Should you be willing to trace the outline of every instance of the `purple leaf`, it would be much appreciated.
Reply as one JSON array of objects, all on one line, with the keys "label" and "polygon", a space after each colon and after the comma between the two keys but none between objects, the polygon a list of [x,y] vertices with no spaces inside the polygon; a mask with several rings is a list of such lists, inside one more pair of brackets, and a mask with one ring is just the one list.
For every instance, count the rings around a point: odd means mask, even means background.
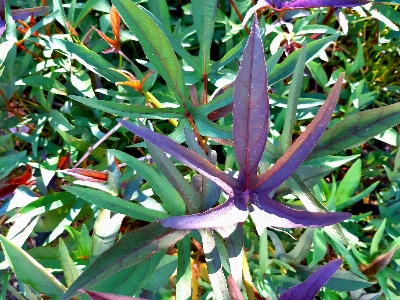
[{"label": "purple leaf", "polygon": [[330,120],[340,93],[342,82],[344,78],[344,74],[342,73],[333,87],[325,102],[321,107],[313,120],[307,128],[278,161],[255,181],[252,188],[257,191],[271,191],[280,185],[296,170],[309,154],[319,140]]},{"label": "purple leaf", "polygon": [[47,11],[48,7],[49,6],[46,6],[42,7],[35,7],[31,8],[19,9],[11,10],[11,13],[14,20],[24,19],[31,16],[31,15],[35,16],[33,17],[44,14]]},{"label": "purple leaf", "polygon": [[0,20],[0,38],[4,32],[6,28],[6,22],[4,20]]},{"label": "purple leaf", "polygon": [[159,222],[165,227],[168,227],[176,229],[191,229],[210,228],[214,228],[230,226],[235,225],[239,222],[243,222],[247,219],[248,213],[247,206],[242,204],[234,198],[227,199],[227,201],[220,205],[203,213],[189,215],[183,216],[178,216],[167,218]]},{"label": "purple leaf", "polygon": [[296,0],[292,1],[284,2],[282,6],[282,9],[301,9],[305,8],[324,7],[351,7],[363,5],[370,2],[371,1],[365,0]]},{"label": "purple leaf", "polygon": [[243,57],[234,86],[233,115],[234,121],[233,126],[234,148],[235,152],[240,168],[239,178],[244,184],[244,190],[247,190],[250,184],[256,176],[258,165],[265,147],[266,142],[268,135],[269,100],[268,95],[268,86],[265,59],[257,18],[254,18],[254,21],[250,36],[244,50]]},{"label": "purple leaf", "polygon": [[278,300],[290,300],[294,299],[301,300],[313,300],[315,296],[319,291],[324,284],[330,279],[340,266],[342,262],[342,260],[338,258],[321,267],[314,273],[307,278],[304,282],[297,285],[291,288],[282,295]]},{"label": "purple leaf", "polygon": [[254,209],[250,213],[254,223],[262,227],[279,227],[288,228],[311,227],[321,227],[331,225],[347,219],[351,217],[351,214],[342,212],[334,213],[311,212],[298,210],[290,208],[279,203],[267,196],[261,198],[256,195],[252,195],[253,201],[252,208]]},{"label": "purple leaf", "polygon": [[270,8],[276,11],[287,10],[291,10],[311,8],[318,7],[335,7],[333,8],[342,7],[351,7],[363,5],[370,2],[369,0],[307,0],[298,0],[282,2],[281,0],[277,0],[272,3],[267,0],[259,0],[256,5],[249,9],[242,23],[243,28],[253,14],[258,10],[264,8]]},{"label": "purple leaf", "polygon": [[238,189],[239,185],[238,181],[222,171],[218,169],[211,163],[197,154],[197,153],[173,141],[169,138],[145,128],[140,127],[121,119],[117,120],[125,127],[137,135],[159,147],[164,151],[172,155],[173,157],[197,171],[211,180],[220,186],[229,193],[232,193],[233,189]]}]

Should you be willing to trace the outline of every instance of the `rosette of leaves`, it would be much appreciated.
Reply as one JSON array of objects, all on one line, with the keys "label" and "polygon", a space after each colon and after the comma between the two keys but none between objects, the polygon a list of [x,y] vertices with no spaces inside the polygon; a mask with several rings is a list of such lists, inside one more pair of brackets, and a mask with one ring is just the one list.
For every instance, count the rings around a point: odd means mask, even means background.
[{"label": "rosette of leaves", "polygon": [[323,133],[330,120],[338,98],[343,77],[341,76],[318,113],[306,130],[293,144],[281,158],[265,174],[257,175],[258,166],[265,148],[268,136],[269,108],[268,85],[264,53],[257,20],[255,20],[250,37],[246,46],[234,88],[233,116],[234,122],[233,128],[234,146],[235,153],[240,167],[238,178],[231,177],[217,168],[195,152],[180,145],[166,137],[123,120],[118,121],[125,127],[194,169],[220,186],[230,198],[223,204],[203,213],[183,216],[176,216],[160,221],[164,226],[179,229],[215,228],[235,225],[246,220],[248,216],[248,207],[254,223],[262,227],[282,227],[286,228],[327,226],[345,220],[351,216],[347,213],[327,213],[303,211],[290,208],[273,200],[269,195],[279,186],[298,168],[311,151]]}]

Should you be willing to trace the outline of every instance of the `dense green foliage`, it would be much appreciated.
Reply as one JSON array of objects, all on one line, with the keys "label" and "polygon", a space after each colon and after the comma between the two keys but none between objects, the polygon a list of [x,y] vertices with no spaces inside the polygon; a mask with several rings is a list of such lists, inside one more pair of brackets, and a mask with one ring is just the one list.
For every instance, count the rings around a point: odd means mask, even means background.
[{"label": "dense green foliage", "polygon": [[[34,0],[25,2],[10,0],[0,10],[0,26],[6,25],[0,43],[0,298],[33,299],[48,297],[55,299],[121,299],[106,293],[149,299],[288,299],[293,291],[309,290],[312,280],[321,279],[304,299],[340,299],[400,299],[400,126],[400,11],[398,2],[369,3],[350,8],[317,7],[299,10],[259,9],[257,15],[261,36],[254,37],[254,16],[243,28],[241,21],[256,1],[248,0],[96,0]],[[247,183],[239,195],[247,197],[258,180],[284,172],[284,182],[267,190],[272,202],[305,212],[349,212],[352,217],[338,224],[320,228],[300,228],[294,220],[291,226],[274,225],[264,229],[253,215],[242,220],[233,210],[225,215],[230,226],[214,228],[209,220],[183,218],[230,202],[226,190],[239,184],[252,158],[237,155],[241,146],[247,154],[250,136],[243,136],[244,144],[232,128],[245,125],[253,131],[262,126],[267,141],[258,148],[261,161],[255,160],[253,183]],[[267,102],[262,113],[253,107],[246,111],[233,86],[236,77],[245,78],[239,70],[240,63],[258,76],[266,70],[267,75],[260,84],[254,77],[237,84],[252,91],[262,88]],[[146,127],[170,139],[157,146],[157,137],[132,124]],[[257,43],[261,44],[253,56],[243,55],[246,44]],[[314,118],[330,124],[319,128]],[[290,162],[302,155],[298,167]],[[186,147],[179,151],[171,140]],[[319,129],[323,137],[311,140]],[[239,113],[247,111],[248,117],[239,117]],[[35,6],[49,6],[45,11]],[[303,282],[298,289],[288,289]],[[188,152],[192,157],[181,159]]]}]

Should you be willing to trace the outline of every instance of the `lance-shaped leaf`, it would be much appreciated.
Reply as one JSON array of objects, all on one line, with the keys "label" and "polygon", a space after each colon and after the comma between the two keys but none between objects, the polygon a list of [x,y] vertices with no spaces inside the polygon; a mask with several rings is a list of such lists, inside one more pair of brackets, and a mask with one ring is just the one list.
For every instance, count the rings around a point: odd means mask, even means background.
[{"label": "lance-shaped leaf", "polygon": [[346,117],[341,121],[336,124],[325,131],[320,140],[310,155],[313,158],[330,155],[342,150],[354,147],[361,144],[369,139],[394,126],[400,122],[400,103],[397,103],[385,106],[356,113]]},{"label": "lance-shaped leaf", "polygon": [[211,228],[215,228],[235,225],[239,222],[243,222],[247,219],[248,213],[247,207],[240,201],[235,200],[235,198],[230,198],[224,203],[203,213],[181,216],[167,218],[161,221],[161,224],[166,227],[169,227],[177,229],[190,229]]},{"label": "lance-shaped leaf", "polygon": [[307,278],[307,280],[291,288],[282,295],[278,300],[288,300],[295,299],[310,300],[314,299],[315,295],[319,292],[320,288],[324,285],[337,270],[341,266],[342,260],[338,258],[332,261],[320,268],[314,273]]},{"label": "lance-shaped leaf", "polygon": [[169,41],[161,30],[149,16],[139,8],[136,4],[129,0],[119,0],[113,2],[121,17],[129,28],[136,35],[140,42],[147,57],[163,78],[173,89],[177,96],[177,101],[184,105],[185,105],[185,87],[181,67]]},{"label": "lance-shaped leaf", "polygon": [[270,169],[260,176],[252,187],[258,191],[271,191],[277,187],[287,179],[300,165],[306,158],[320,138],[330,120],[338,98],[344,76],[344,74],[341,74],[332,89],[326,100],[311,123],[300,136],[277,162]]},{"label": "lance-shaped leaf", "polygon": [[257,17],[253,24],[250,36],[243,54],[243,59],[241,63],[234,87],[234,101],[233,106],[234,122],[233,126],[234,148],[235,152],[240,168],[239,180],[245,181],[245,189],[249,188],[250,182],[254,180],[257,172],[258,164],[263,153],[268,135],[269,109],[268,88],[267,75],[265,66],[264,51],[260,34]]},{"label": "lance-shaped leaf", "polygon": [[80,289],[88,289],[113,274],[123,269],[141,262],[151,256],[158,251],[167,249],[185,236],[189,231],[179,231],[164,227],[159,223],[156,222],[141,228],[124,236],[111,248],[99,256],[79,277],[62,296],[59,300],[65,300],[69,299]]},{"label": "lance-shaped leaf", "polygon": [[195,152],[173,141],[169,138],[163,135],[154,132],[148,129],[137,126],[136,125],[121,119],[117,120],[125,127],[139,136],[154,144],[180,161],[186,164],[208,178],[216,183],[223,188],[229,193],[231,193],[235,187],[239,187],[237,180],[215,167],[212,163],[200,156]]},{"label": "lance-shaped leaf", "polygon": [[259,0],[256,5],[255,5],[247,12],[245,17],[242,23],[244,27],[250,18],[257,10],[262,9],[270,8],[276,11],[294,10],[301,9],[313,8],[318,7],[332,7],[336,8],[341,7],[351,7],[363,5],[370,2],[369,0],[339,0],[335,1],[329,0],[301,0],[287,1],[283,2],[280,0],[271,1],[269,0]]},{"label": "lance-shaped leaf", "polygon": [[303,211],[290,208],[277,202],[265,195],[262,198],[254,194],[253,199],[252,210],[250,214],[254,222],[261,227],[278,227],[289,228],[312,227],[321,227],[340,222],[352,216],[348,213],[327,213]]}]

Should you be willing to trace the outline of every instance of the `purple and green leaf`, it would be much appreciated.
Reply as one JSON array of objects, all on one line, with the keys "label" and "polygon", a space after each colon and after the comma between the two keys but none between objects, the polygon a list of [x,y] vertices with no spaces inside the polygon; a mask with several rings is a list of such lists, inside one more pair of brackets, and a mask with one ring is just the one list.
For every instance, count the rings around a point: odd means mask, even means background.
[{"label": "purple and green leaf", "polygon": [[260,176],[257,176],[257,169],[266,145],[268,134],[269,103],[266,64],[264,58],[264,52],[259,31],[257,19],[255,19],[250,36],[248,40],[235,84],[233,107],[233,124],[234,149],[240,167],[239,178],[236,179],[221,171],[203,157],[191,150],[178,144],[167,137],[123,120],[118,120],[123,126],[197,171],[223,188],[229,195],[229,199],[224,203],[203,213],[171,217],[160,221],[163,226],[178,229],[188,229],[215,228],[229,226],[246,221],[248,214],[248,205],[251,204],[251,215],[254,222],[260,226],[269,227],[273,226],[290,228],[303,227],[318,227],[330,225],[344,220],[352,216],[347,213],[329,213],[311,212],[292,209],[269,198],[269,193],[285,181],[300,165],[306,158],[320,138],[330,120],[338,98],[344,75],[342,74],[314,119],[305,131],[276,163],[272,168]]},{"label": "purple and green leaf", "polygon": [[309,300],[314,299],[315,296],[319,291],[323,285],[325,285],[341,265],[342,261],[341,259],[335,259],[317,270],[317,271],[308,277],[307,280],[291,288],[282,295],[278,300],[289,300],[294,299],[305,300]]},{"label": "purple and green leaf", "polygon": [[101,254],[74,282],[59,300],[66,300],[71,298],[80,289],[88,289],[117,272],[123,268],[127,268],[143,261],[147,259],[158,251],[167,249],[183,238],[189,232],[185,230],[177,230],[163,227],[160,223],[154,222],[133,232],[126,234],[110,249]]}]

